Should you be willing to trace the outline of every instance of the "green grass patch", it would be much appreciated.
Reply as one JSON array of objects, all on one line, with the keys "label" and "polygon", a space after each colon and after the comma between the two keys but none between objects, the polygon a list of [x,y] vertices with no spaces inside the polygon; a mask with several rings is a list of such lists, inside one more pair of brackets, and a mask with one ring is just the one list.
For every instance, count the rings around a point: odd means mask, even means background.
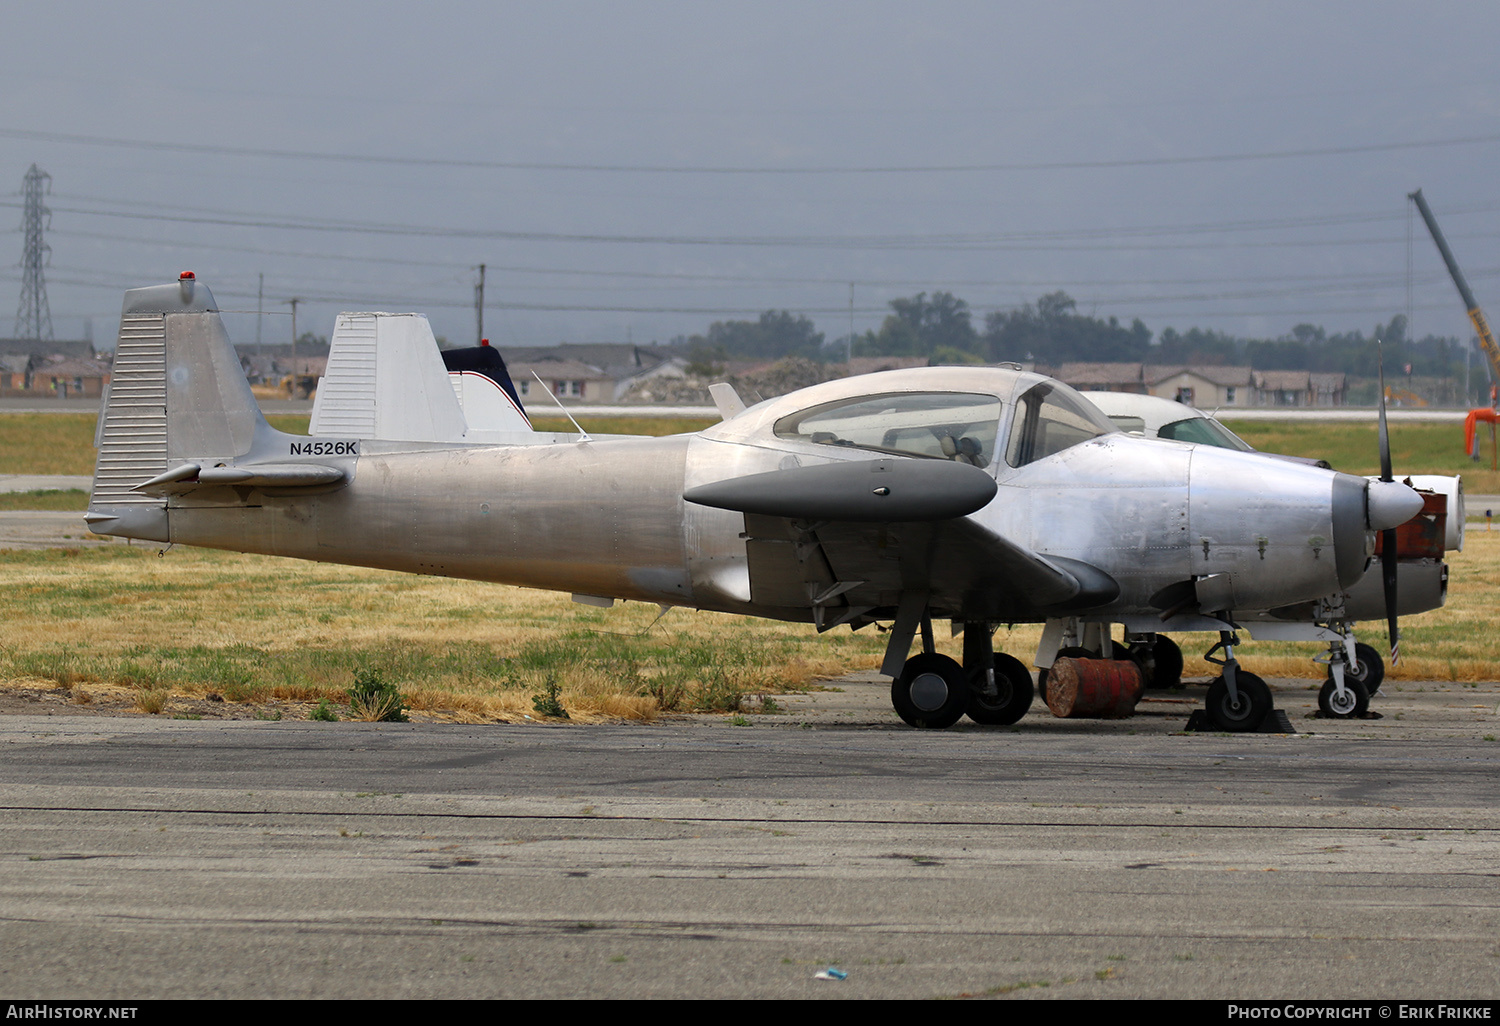
[{"label": "green grass patch", "polygon": [[[579,426],[592,433],[661,436],[699,431],[720,422],[718,417],[692,418],[638,416],[589,416],[578,418]],[[551,414],[539,415],[534,407],[531,411],[533,426],[537,431],[575,433],[576,429],[566,417]]]},{"label": "green grass patch", "polygon": [[[1337,470],[1359,475],[1379,474],[1378,426],[1373,422],[1361,423],[1310,421],[1238,421],[1225,418],[1226,425],[1255,448],[1268,452],[1326,459]],[[1493,470],[1487,429],[1481,432],[1481,462],[1470,461],[1464,451],[1462,424],[1452,423],[1418,423],[1392,422],[1389,429],[1393,468],[1397,474],[1463,474],[1466,493],[1500,494],[1500,475]]]},{"label": "green grass patch", "polygon": [[92,475],[95,461],[94,436],[97,417],[92,414],[68,413],[20,413],[16,414],[0,414],[0,474]]},{"label": "green grass patch", "polygon": [[79,489],[45,489],[25,492],[0,492],[0,511],[83,511],[87,509],[89,492]]},{"label": "green grass patch", "polygon": [[311,415],[297,414],[266,415],[267,422],[274,428],[285,433],[303,435],[307,434]]}]

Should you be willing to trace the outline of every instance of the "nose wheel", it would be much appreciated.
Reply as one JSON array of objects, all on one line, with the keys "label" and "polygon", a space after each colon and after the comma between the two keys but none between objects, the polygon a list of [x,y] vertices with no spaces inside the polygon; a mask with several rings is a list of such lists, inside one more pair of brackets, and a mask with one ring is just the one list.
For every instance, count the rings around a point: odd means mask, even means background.
[{"label": "nose wheel", "polygon": [[[1355,657],[1353,664],[1346,664],[1344,672],[1345,681],[1355,681],[1362,685],[1368,697],[1374,696],[1383,681],[1385,673],[1385,664],[1378,651],[1368,644],[1358,642],[1354,645]],[[1330,682],[1334,679],[1331,665],[1327,675]]]},{"label": "nose wheel", "polygon": [[1362,718],[1367,714],[1371,697],[1383,679],[1385,668],[1380,656],[1371,646],[1353,641],[1352,635],[1345,631],[1342,639],[1331,642],[1327,655],[1318,657],[1318,661],[1328,663],[1327,680],[1319,691],[1318,702],[1320,715],[1327,718],[1340,719]]},{"label": "nose wheel", "polygon": [[1357,680],[1346,674],[1343,689],[1338,689],[1334,680],[1327,681],[1319,691],[1318,702],[1320,712],[1328,718],[1349,719],[1362,717],[1368,711],[1369,696],[1363,685]]},{"label": "nose wheel", "polygon": [[[1205,660],[1223,666],[1225,672],[1210,683],[1206,701],[1206,714],[1209,720],[1223,730],[1233,732],[1258,731],[1274,710],[1274,701],[1269,687],[1261,677],[1241,669],[1234,655],[1234,648],[1238,643],[1238,637],[1231,631],[1222,631],[1218,642],[1204,656]],[[1215,658],[1213,653],[1223,648],[1224,658]]]},{"label": "nose wheel", "polygon": [[1274,709],[1274,702],[1268,685],[1259,676],[1241,670],[1236,673],[1235,687],[1232,692],[1224,675],[1219,677],[1210,683],[1206,703],[1207,715],[1222,729],[1231,732],[1247,732],[1257,730]]}]

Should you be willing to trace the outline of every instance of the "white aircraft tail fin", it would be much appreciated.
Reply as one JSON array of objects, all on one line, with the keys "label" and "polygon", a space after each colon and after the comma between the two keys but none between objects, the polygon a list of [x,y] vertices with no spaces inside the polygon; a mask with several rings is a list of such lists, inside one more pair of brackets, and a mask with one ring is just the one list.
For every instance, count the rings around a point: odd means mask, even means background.
[{"label": "white aircraft tail fin", "polygon": [[167,473],[169,467],[187,459],[232,461],[250,450],[258,430],[270,430],[261,415],[209,289],[188,272],[177,283],[130,290],[125,296],[109,394],[100,415],[99,448],[87,521],[93,531],[169,542],[165,497],[139,492],[138,485]]},{"label": "white aircraft tail fin", "polygon": [[370,312],[338,314],[325,375],[319,384],[309,428],[309,434],[410,441],[463,442],[468,425],[425,315]]}]

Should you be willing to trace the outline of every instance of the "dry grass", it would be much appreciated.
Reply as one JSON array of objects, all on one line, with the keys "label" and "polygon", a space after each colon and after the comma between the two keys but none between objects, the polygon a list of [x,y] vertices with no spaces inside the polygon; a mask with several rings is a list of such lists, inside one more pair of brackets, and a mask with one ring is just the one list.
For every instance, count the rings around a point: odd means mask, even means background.
[{"label": "dry grass", "polygon": [[354,671],[372,668],[397,685],[413,711],[486,721],[537,719],[531,699],[552,676],[558,682],[561,702],[575,720],[614,718],[650,719],[665,711],[735,708],[742,693],[778,692],[879,661],[880,642],[871,631],[818,638],[810,627],[683,610],[672,611],[658,623],[655,606],[631,603],[606,610],[573,604],[563,595],[485,584],[179,547],[161,559],[144,547],[0,552],[0,616],[9,628],[0,649],[0,682],[86,685],[102,699],[111,689],[166,690],[189,699],[218,694],[230,701],[329,702],[344,708]]},{"label": "dry grass", "polygon": [[[649,719],[675,711],[756,708],[749,696],[795,690],[819,679],[878,665],[885,639],[871,630],[818,635],[808,626],[676,609],[656,623],[656,607],[632,602],[607,610],[573,604],[563,595],[469,582],[205,550],[176,549],[162,559],[143,547],[0,552],[0,686],[35,687],[38,681],[70,689],[75,703],[129,701],[139,706],[218,695],[232,702],[331,703],[345,710],[354,671],[373,668],[398,685],[410,708],[421,717],[473,722],[538,720],[532,698],[555,679],[561,703],[574,721]],[[1453,554],[1448,607],[1404,621],[1403,663],[1388,674],[1391,680],[1487,681],[1496,679],[1500,647],[1493,625],[1500,598],[1500,533],[1474,530],[1465,553]],[[1311,658],[1321,645],[1250,642],[1240,652],[1250,669],[1267,676],[1322,678]],[[1030,662],[1040,628],[1022,626],[997,632],[996,645]],[[1212,638],[1183,636],[1189,677],[1217,672],[1198,657]],[[1384,630],[1367,623],[1361,639],[1384,648]],[[957,656],[961,641],[940,630],[940,649]]]},{"label": "dry grass", "polygon": [[167,707],[171,692],[165,689],[142,689],[137,692],[135,706],[139,711],[153,715],[162,713]]},{"label": "dry grass", "polygon": [[381,722],[392,718],[392,714],[400,711],[403,707],[401,695],[390,695],[383,697],[374,696],[354,698],[350,700],[348,719],[365,722]]}]

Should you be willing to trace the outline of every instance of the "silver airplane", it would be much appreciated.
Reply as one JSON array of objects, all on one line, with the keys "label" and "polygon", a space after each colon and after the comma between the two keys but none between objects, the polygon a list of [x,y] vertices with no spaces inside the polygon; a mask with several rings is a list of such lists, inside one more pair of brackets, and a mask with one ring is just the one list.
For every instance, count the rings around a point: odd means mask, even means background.
[{"label": "silver airplane", "polygon": [[[1423,501],[1409,488],[1227,450],[1162,444],[1123,434],[1071,388],[1040,375],[1001,368],[928,368],[835,380],[748,407],[718,390],[724,421],[698,433],[650,439],[511,431],[509,440],[468,440],[461,412],[425,432],[449,438],[378,438],[353,415],[348,430],[293,436],[271,429],[258,410],[208,289],[188,273],[178,283],[127,291],[87,520],[95,533],[566,591],[595,605],[634,600],[813,623],[818,630],[890,623],[884,662],[896,711],[913,726],[942,728],[966,714],[980,723],[1015,723],[1034,699],[1031,678],[1017,658],[993,652],[993,630],[1001,623],[1044,623],[1034,665],[1050,668],[1071,625],[1121,622],[1129,631],[1218,631],[1225,670],[1208,688],[1207,714],[1227,730],[1256,730],[1273,708],[1270,690],[1235,660],[1233,611],[1312,601],[1354,585],[1369,565],[1374,536],[1415,516]],[[963,664],[934,651],[932,621],[946,619],[963,635]],[[433,386],[424,397],[431,411],[458,397]]]},{"label": "silver airplane", "polygon": [[[1327,651],[1314,661],[1327,664],[1328,680],[1318,695],[1323,715],[1343,719],[1363,715],[1384,678],[1385,665],[1378,651],[1354,637],[1358,622],[1386,619],[1389,613],[1380,575],[1366,574],[1349,590],[1314,602],[1261,611],[1235,610],[1236,620],[1253,638],[1327,643]],[[1425,496],[1424,525],[1430,529],[1413,533],[1405,544],[1411,548],[1398,554],[1398,614],[1407,616],[1443,607],[1446,600],[1449,571],[1442,554],[1463,549],[1465,502],[1461,476],[1413,475],[1402,478]],[[1207,413],[1173,400],[1142,394],[1091,391],[1080,393],[1120,428],[1153,438],[1256,452],[1251,446]],[[1175,644],[1163,634],[1152,637],[1126,637],[1131,651],[1152,661],[1157,686],[1176,685],[1183,662]],[[1267,457],[1328,467],[1327,462],[1264,453]],[[1100,638],[1080,638],[1080,644],[1099,646]],[[1428,511],[1440,508],[1442,529],[1434,531],[1440,518]]]}]

